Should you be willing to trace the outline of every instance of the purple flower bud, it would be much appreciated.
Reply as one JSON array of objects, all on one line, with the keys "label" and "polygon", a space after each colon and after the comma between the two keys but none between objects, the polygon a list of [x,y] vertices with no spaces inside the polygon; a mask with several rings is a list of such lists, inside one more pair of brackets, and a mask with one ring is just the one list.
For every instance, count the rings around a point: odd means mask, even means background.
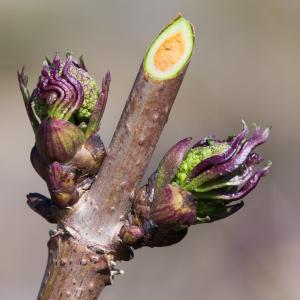
[{"label": "purple flower bud", "polygon": [[182,226],[194,224],[196,220],[196,203],[193,198],[191,194],[171,184],[168,184],[163,187],[155,198],[151,207],[151,213],[150,217],[158,226],[161,225],[165,226],[170,225]]},{"label": "purple flower bud", "polygon": [[79,64],[70,54],[67,54],[67,58],[65,62],[56,54],[52,62],[48,59],[44,62],[40,77],[36,88],[31,95],[27,88],[28,79],[23,68],[21,72],[18,72],[18,78],[21,91],[23,95],[25,106],[34,130],[47,118],[54,118],[69,121],[78,126],[85,132],[87,137],[98,131],[100,122],[107,100],[110,82],[110,74],[108,71],[102,82],[102,90],[100,93],[95,80],[89,75],[81,57]]},{"label": "purple flower bud", "polygon": [[109,71],[105,76],[102,82],[102,91],[99,92],[96,82],[88,73],[81,57],[79,63],[68,54],[65,62],[56,54],[52,62],[46,57],[37,86],[31,96],[27,88],[28,79],[24,68],[18,74],[18,78],[25,105],[33,127],[36,134],[36,143],[39,154],[47,161],[51,161],[66,162],[73,158],[76,152],[81,145],[99,130],[100,121],[104,111],[108,95],[109,87],[111,78]]},{"label": "purple flower bud", "polygon": [[85,137],[83,133],[80,128],[69,122],[64,120],[50,118],[43,121],[42,123],[38,128],[36,134],[36,145],[37,149],[40,154],[46,161],[51,162],[55,161],[62,162],[66,162],[72,159],[76,153],[78,149],[82,146],[85,141]]},{"label": "purple flower bud", "polygon": [[191,138],[187,138],[180,141],[171,148],[166,154],[160,163],[160,164],[157,170],[155,183],[156,183],[155,191],[158,192],[162,187],[171,182],[171,181],[174,177],[178,168],[185,156],[191,144],[192,140]]},{"label": "purple flower bud", "polygon": [[74,166],[79,170],[80,170],[81,176],[88,175],[93,175],[97,173],[100,167],[105,156],[105,148],[103,143],[99,136],[93,134],[79,149],[70,163]]},{"label": "purple flower bud", "polygon": [[[243,202],[229,203],[239,200],[247,195],[250,191],[254,189],[262,177],[268,173],[271,164],[269,161],[263,168],[258,165],[263,161],[262,157],[253,151],[258,146],[266,142],[269,135],[269,128],[262,131],[256,125],[254,133],[247,139],[249,131],[244,121],[241,133],[226,140],[222,141],[215,138],[207,138],[202,140],[197,143],[188,151],[188,147],[190,143],[190,139],[183,140],[170,149],[161,163],[155,175],[154,196],[153,204],[151,208],[151,216],[155,222],[163,223],[178,218],[178,224],[182,224],[182,217],[180,217],[172,210],[173,206],[171,204],[175,194],[187,195],[196,203],[197,209],[197,223],[209,222],[223,218],[232,214],[238,210],[243,206]],[[173,192],[176,187],[176,193]]]},{"label": "purple flower bud", "polygon": [[[189,175],[192,178],[203,172],[203,171],[209,167],[214,165],[223,163],[224,162],[233,156],[236,152],[240,143],[246,138],[246,136],[249,132],[249,131],[245,123],[243,121],[243,128],[241,132],[234,138],[228,150],[220,154],[214,155],[205,159],[202,161],[195,167],[193,169]],[[198,143],[192,147],[195,149],[205,146],[208,146],[204,143],[200,144]]]},{"label": "purple flower bud", "polygon": [[36,89],[31,95],[27,87],[28,79],[24,68],[18,74],[19,83],[28,115],[35,133],[36,143],[31,153],[31,162],[35,169],[47,184],[53,201],[59,206],[63,207],[74,204],[78,199],[78,195],[91,185],[99,169],[105,155],[105,148],[98,134],[100,123],[107,101],[111,77],[108,71],[102,81],[102,90],[99,92],[96,82],[88,73],[82,58],[78,62],[68,53],[65,62],[56,54],[52,62],[46,57]]},{"label": "purple flower bud", "polygon": [[[36,104],[40,103],[41,108],[47,111],[46,115],[52,117],[67,120],[72,116],[72,114],[80,109],[84,102],[91,99],[85,99],[84,89],[84,85],[88,85],[91,80],[95,86],[96,94],[99,93],[93,80],[84,69],[81,69],[80,65],[68,54],[66,62],[62,61],[58,55],[53,58],[53,62],[45,62],[40,77],[37,88],[37,96],[35,100]],[[45,113],[39,110],[35,111],[42,120]],[[93,100],[94,104],[99,96],[96,95]]]},{"label": "purple flower bud", "polygon": [[50,167],[49,178],[47,182],[48,186],[51,196],[52,200],[54,201],[56,205],[63,208],[64,207],[72,205],[78,201],[79,195],[76,186],[75,179],[75,175],[70,168],[62,165],[55,161]]}]

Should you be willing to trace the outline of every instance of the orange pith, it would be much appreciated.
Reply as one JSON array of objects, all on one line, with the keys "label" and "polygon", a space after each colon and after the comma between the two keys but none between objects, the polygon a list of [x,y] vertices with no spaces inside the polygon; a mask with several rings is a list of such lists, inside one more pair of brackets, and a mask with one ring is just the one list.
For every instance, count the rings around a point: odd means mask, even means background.
[{"label": "orange pith", "polygon": [[173,35],[167,38],[160,46],[156,52],[154,56],[154,61],[155,67],[161,71],[165,71],[169,69],[175,64],[179,61],[183,54],[185,49],[185,44],[184,37],[182,33],[183,32],[178,32]]}]

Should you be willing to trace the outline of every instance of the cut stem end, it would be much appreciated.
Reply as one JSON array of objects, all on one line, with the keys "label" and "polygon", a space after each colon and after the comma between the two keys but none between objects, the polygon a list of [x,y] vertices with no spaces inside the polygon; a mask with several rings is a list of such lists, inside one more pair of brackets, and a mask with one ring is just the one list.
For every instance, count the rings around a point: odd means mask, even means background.
[{"label": "cut stem end", "polygon": [[194,46],[195,36],[193,27],[189,21],[180,16],[179,16],[165,27],[151,45],[148,50],[143,64],[145,72],[154,80],[165,80],[174,78],[178,76],[190,60]]}]

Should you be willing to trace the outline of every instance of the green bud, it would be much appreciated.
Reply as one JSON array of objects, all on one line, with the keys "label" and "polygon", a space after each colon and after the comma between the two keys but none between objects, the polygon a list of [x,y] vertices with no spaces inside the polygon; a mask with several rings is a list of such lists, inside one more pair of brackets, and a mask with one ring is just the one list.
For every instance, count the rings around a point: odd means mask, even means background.
[{"label": "green bud", "polygon": [[210,145],[201,147],[193,148],[189,151],[177,170],[173,183],[191,192],[196,191],[197,186],[189,185],[189,179],[188,177],[190,173],[194,168],[196,166],[204,160],[212,156],[222,154],[228,150],[229,146],[226,142],[222,143],[218,143],[210,142]]}]

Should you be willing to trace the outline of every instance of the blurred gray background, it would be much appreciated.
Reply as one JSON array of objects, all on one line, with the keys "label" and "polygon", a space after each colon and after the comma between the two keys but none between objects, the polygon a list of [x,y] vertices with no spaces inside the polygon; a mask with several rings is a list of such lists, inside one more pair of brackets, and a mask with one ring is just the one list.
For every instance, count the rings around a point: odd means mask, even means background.
[{"label": "blurred gray background", "polygon": [[263,126],[273,125],[270,141],[260,151],[275,163],[270,174],[246,200],[246,207],[231,218],[211,224],[192,227],[184,241],[170,248],[156,249],[143,249],[136,252],[134,261],[121,264],[126,273],[115,280],[113,286],[105,289],[102,299],[162,299],[166,300],[193,299],[220,300],[234,299],[253,300],[300,300],[300,238],[299,159],[300,141],[299,137],[300,83],[300,0],[194,0],[78,1],[0,0],[0,83],[1,119],[0,178],[1,192],[0,227],[1,248],[0,277],[0,300],[35,299],[46,263],[49,225],[26,206],[25,195],[29,192],[47,193],[45,185],[30,165],[29,155],[34,139],[23,105],[16,78],[16,71],[25,63],[30,77],[30,88],[34,87],[45,55],[51,56],[57,51],[63,54],[67,50],[72,50],[76,56],[84,54],[89,71],[99,82],[108,68],[112,74],[111,94],[101,128],[104,141],[108,145],[146,49],[151,41],[164,25],[180,12],[194,23],[197,36],[197,42],[192,61],[166,127],[158,144],[147,173],[154,169],[167,149],[183,137],[191,136],[196,139],[213,133],[222,138],[239,130],[241,117],[249,123],[255,122]]}]

